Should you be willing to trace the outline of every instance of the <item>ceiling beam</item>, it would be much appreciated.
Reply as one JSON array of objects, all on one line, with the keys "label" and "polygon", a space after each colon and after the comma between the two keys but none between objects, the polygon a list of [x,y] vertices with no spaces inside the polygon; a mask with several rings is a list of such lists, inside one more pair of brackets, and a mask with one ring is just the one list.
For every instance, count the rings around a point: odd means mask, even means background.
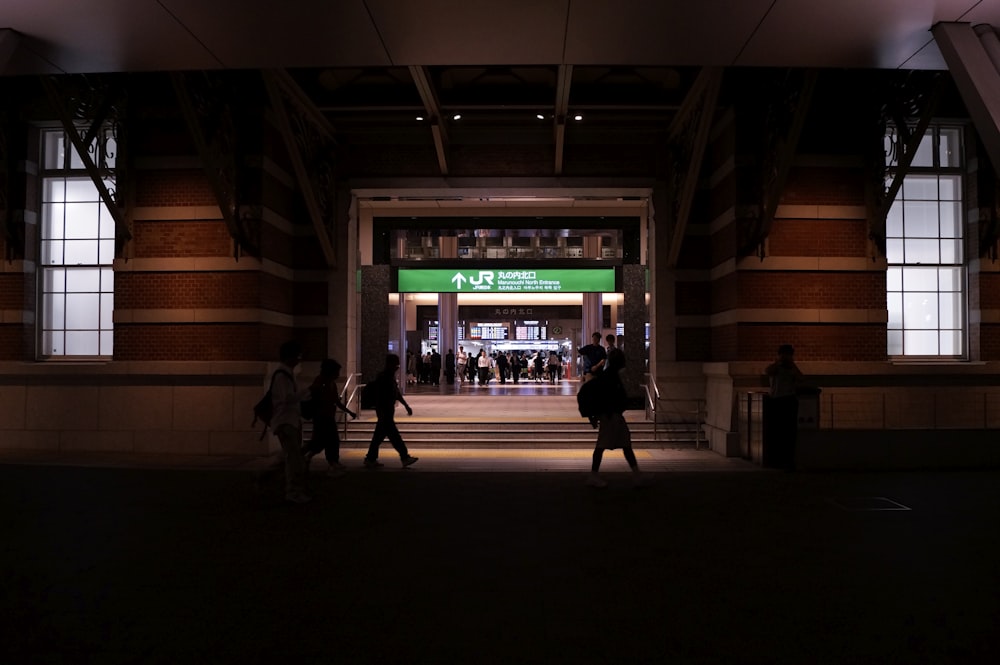
[{"label": "ceiling beam", "polygon": [[262,74],[280,132],[293,165],[296,178],[324,256],[329,266],[336,266],[336,254],[333,241],[336,236],[336,202],[334,158],[334,131],[329,122],[285,70],[264,70]]},{"label": "ceiling beam", "polygon": [[559,65],[554,110],[555,165],[554,171],[557,176],[562,174],[564,159],[565,134],[570,90],[572,79],[572,65]]},{"label": "ceiling beam", "polygon": [[996,62],[991,58],[990,49],[996,48],[997,39],[995,29],[989,26],[981,29],[981,35],[969,23],[938,23],[932,27],[931,31],[966,106],[991,160],[995,165],[1000,164],[1000,70],[1000,62]]},{"label": "ceiling beam", "polygon": [[672,237],[667,258],[668,267],[676,267],[698,181],[722,79],[722,68],[703,68],[683,102],[680,110],[668,129],[669,143],[673,148],[675,160],[674,171],[670,186],[670,225],[672,229]]},{"label": "ceiling beam", "polygon": [[8,28],[0,29],[0,73],[5,71],[9,62],[16,51],[20,43],[20,33]]},{"label": "ceiling beam", "polygon": [[410,66],[409,70],[422,101],[430,124],[441,175],[448,175],[447,153],[448,141],[447,129],[443,122],[440,105],[436,92],[432,84],[426,68],[422,66]]}]

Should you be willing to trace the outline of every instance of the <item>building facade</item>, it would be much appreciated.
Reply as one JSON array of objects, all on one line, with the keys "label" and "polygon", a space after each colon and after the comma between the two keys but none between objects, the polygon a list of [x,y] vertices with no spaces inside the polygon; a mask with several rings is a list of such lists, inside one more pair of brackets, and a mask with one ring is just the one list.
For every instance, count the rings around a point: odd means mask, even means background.
[{"label": "building facade", "polygon": [[[799,364],[820,392],[817,427],[802,431],[803,462],[814,467],[988,465],[1000,460],[991,438],[1000,424],[1000,266],[997,262],[997,181],[987,136],[959,77],[947,72],[693,68],[671,71],[680,81],[669,99],[637,106],[613,122],[564,127],[565,137],[492,119],[476,129],[451,124],[446,146],[434,141],[441,134],[345,118],[309,90],[316,72],[243,71],[0,78],[0,213],[4,261],[0,273],[0,448],[239,454],[266,452],[250,416],[281,342],[294,337],[303,343],[307,375],[324,356],[337,357],[361,382],[375,374],[386,349],[398,349],[416,324],[400,301],[396,271],[416,263],[384,247],[386,230],[434,228],[432,267],[460,264],[460,230],[555,228],[581,238],[580,265],[615,268],[616,293],[581,293],[578,343],[611,321],[623,324],[626,345],[648,333],[648,363],[630,365],[629,386],[636,399],[704,400],[711,448],[722,455],[745,455],[744,419],[779,344],[793,344]],[[436,300],[443,349],[464,305],[458,298],[441,293]],[[573,269],[575,263],[534,256],[527,264],[499,255],[473,265]],[[612,220],[622,251],[601,253],[602,220]]]}]

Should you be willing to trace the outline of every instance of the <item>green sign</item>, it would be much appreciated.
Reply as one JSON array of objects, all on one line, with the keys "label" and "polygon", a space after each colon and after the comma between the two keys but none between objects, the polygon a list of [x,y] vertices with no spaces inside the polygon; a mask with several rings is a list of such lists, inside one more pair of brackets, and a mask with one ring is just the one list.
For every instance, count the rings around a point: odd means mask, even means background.
[{"label": "green sign", "polygon": [[404,293],[424,293],[443,292],[476,293],[527,292],[534,293],[611,292],[615,291],[615,268],[561,269],[418,269],[398,268],[398,291]]}]

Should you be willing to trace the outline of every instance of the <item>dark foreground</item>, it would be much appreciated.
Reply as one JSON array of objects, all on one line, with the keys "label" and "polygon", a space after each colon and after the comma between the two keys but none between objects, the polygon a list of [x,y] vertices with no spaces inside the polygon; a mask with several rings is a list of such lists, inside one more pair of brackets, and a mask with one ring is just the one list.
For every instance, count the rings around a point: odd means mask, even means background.
[{"label": "dark foreground", "polygon": [[[434,473],[396,470],[354,471],[342,479],[315,476],[316,502],[302,506],[283,505],[277,494],[254,498],[246,472],[113,469],[0,465],[1,540],[0,545],[0,662],[19,665],[33,663],[796,663],[948,664],[1000,663],[1000,472],[837,474],[730,473],[657,474],[649,487],[633,489],[624,474],[610,474],[606,491],[585,487],[578,473]],[[896,507],[889,499],[912,510],[868,510]]]}]

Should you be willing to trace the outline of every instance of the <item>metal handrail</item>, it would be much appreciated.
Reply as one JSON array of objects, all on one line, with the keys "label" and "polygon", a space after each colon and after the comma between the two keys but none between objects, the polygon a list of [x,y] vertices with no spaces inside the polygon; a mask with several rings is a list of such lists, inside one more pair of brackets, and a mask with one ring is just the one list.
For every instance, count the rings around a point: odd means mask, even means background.
[{"label": "metal handrail", "polygon": [[[359,380],[360,374],[356,373],[348,376],[340,395],[340,398],[343,404],[357,413],[360,409],[351,409],[351,404],[355,402],[361,387]],[[339,412],[337,417],[342,419],[343,436],[346,440],[347,432],[347,427],[349,419],[347,413],[343,412]]]},{"label": "metal handrail", "polygon": [[[692,403],[696,406],[693,410],[674,408],[669,410],[669,412],[683,417],[693,415],[696,429],[696,450],[700,450],[700,446],[702,435],[702,431],[707,417],[706,400],[702,398],[658,398],[656,402],[665,404],[686,403]],[[654,436],[658,426],[654,424]]]}]

